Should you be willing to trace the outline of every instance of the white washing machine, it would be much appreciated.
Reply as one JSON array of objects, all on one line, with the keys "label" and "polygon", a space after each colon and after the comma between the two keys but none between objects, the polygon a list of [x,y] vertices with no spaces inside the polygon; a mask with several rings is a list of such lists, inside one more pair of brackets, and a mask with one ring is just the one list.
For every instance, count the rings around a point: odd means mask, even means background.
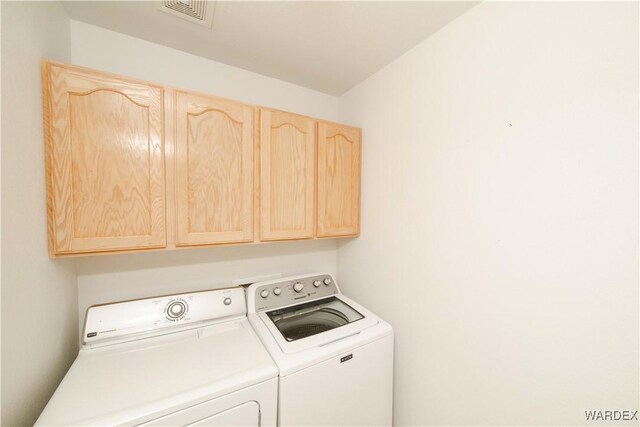
[{"label": "white washing machine", "polygon": [[248,318],[279,367],[278,425],[283,426],[390,426],[392,422],[393,330],[388,324],[363,307],[341,294],[333,278],[327,274],[315,274],[255,283],[247,287]]},{"label": "white washing machine", "polygon": [[81,425],[262,426],[276,426],[278,369],[247,321],[245,296],[243,288],[229,288],[131,301],[91,307],[88,311],[83,336],[84,343],[78,356],[39,418],[36,425],[57,426]]}]

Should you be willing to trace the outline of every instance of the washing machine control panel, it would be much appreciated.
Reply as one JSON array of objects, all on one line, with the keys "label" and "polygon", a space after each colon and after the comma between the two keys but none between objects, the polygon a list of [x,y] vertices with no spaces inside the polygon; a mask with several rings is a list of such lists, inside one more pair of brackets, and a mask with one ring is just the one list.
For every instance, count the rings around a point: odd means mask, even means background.
[{"label": "washing machine control panel", "polygon": [[326,274],[303,277],[299,277],[295,279],[275,282],[270,282],[266,284],[257,286],[253,290],[256,311],[272,309],[293,304],[298,302],[336,294],[339,293],[338,289],[331,275]]},{"label": "washing machine control panel", "polygon": [[88,309],[83,336],[84,343],[92,343],[102,340],[124,338],[128,335],[161,332],[168,328],[236,316],[246,315],[246,306],[243,288],[238,287],[165,296],[93,306]]}]

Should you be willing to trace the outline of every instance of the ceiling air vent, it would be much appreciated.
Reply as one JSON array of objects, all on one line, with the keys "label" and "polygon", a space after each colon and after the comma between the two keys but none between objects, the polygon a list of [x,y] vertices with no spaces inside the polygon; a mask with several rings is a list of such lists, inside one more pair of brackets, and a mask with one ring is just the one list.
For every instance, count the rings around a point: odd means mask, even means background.
[{"label": "ceiling air vent", "polygon": [[167,13],[201,25],[206,27],[211,28],[212,24],[215,6],[215,1],[205,0],[163,0],[155,2],[157,9]]}]

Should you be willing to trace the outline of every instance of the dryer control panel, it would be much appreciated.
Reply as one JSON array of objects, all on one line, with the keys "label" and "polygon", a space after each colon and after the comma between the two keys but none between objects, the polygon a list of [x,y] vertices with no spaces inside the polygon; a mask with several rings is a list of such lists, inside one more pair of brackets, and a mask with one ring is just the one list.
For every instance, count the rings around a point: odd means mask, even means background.
[{"label": "dryer control panel", "polygon": [[183,327],[192,324],[246,315],[246,307],[243,288],[237,287],[206,291],[200,291],[182,294],[171,295],[93,306],[88,308],[83,335],[83,343],[93,343],[104,340],[123,339],[127,336],[148,333],[158,334],[168,332],[168,328]]},{"label": "dryer control panel", "polygon": [[273,281],[251,284],[249,291],[253,293],[250,300],[255,306],[255,311],[260,311],[278,308],[304,301],[332,295],[340,293],[333,278],[328,274],[319,274],[321,275],[299,276]]}]

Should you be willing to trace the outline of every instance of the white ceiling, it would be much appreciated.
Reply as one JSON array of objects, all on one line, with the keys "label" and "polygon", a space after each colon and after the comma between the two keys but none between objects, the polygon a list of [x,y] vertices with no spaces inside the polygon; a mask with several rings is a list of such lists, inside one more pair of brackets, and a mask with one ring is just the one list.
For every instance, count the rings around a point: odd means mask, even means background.
[{"label": "white ceiling", "polygon": [[102,27],[313,89],[333,95],[340,95],[375,72],[478,3],[462,1],[216,1],[212,27],[207,28],[159,11],[151,1],[65,1],[64,5],[71,19]]}]

